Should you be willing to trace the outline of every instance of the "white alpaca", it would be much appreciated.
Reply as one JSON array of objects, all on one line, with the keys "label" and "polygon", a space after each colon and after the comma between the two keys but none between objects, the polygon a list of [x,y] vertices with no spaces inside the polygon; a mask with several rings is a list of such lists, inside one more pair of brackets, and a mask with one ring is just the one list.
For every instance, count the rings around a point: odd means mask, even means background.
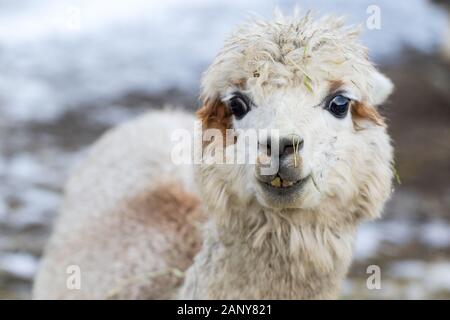
[{"label": "white alpaca", "polygon": [[[174,298],[299,299],[336,298],[350,263],[356,227],[361,221],[378,217],[391,191],[392,146],[384,124],[376,109],[392,91],[392,83],[376,70],[368,60],[366,49],[357,42],[357,29],[344,27],[341,19],[329,17],[314,21],[310,15],[301,17],[297,14],[290,18],[278,15],[274,22],[254,21],[239,28],[228,40],[203,77],[203,106],[197,114],[205,129],[214,128],[223,133],[227,129],[275,129],[279,131],[278,147],[271,145],[271,152],[280,151],[278,172],[272,175],[261,175],[263,152],[257,154],[256,164],[203,164],[195,167],[174,165],[170,157],[173,144],[169,137],[176,128],[192,130],[194,117],[185,113],[169,111],[153,112],[109,132],[92,148],[88,157],[75,171],[67,185],[65,204],[36,280],[34,298]],[[81,289],[67,288],[69,265],[77,265],[81,272]],[[217,140],[205,145],[203,158],[212,157],[210,150],[221,146]],[[228,141],[224,147],[228,151],[235,149],[242,136],[237,135],[236,140]],[[270,136],[258,141],[263,146],[267,146]]]}]

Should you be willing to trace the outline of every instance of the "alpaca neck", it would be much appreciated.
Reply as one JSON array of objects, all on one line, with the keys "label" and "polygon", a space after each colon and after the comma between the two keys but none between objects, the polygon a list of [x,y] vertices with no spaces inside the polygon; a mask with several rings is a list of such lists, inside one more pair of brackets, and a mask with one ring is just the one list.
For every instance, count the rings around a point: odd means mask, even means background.
[{"label": "alpaca neck", "polygon": [[341,283],[347,271],[351,257],[351,249],[355,230],[354,226],[337,227],[319,223],[305,213],[288,213],[284,215],[279,212],[264,211],[259,210],[254,216],[251,212],[235,212],[227,217],[241,217],[224,221],[213,217],[206,225],[206,236],[201,250],[195,259],[194,263],[187,272],[185,282],[179,293],[179,297],[185,299],[324,299],[338,298]]}]

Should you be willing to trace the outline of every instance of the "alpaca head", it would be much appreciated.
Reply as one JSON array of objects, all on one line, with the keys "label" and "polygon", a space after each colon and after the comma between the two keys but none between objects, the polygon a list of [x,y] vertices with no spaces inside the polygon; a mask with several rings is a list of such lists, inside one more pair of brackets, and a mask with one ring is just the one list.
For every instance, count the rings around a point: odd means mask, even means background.
[{"label": "alpaca head", "polygon": [[[250,140],[248,133],[252,129],[256,134],[256,152],[244,151],[246,163],[206,161],[198,170],[206,204],[217,210],[232,206],[239,208],[251,205],[276,212],[300,210],[328,214],[340,209],[351,213],[352,217],[371,218],[378,216],[391,190],[391,172],[392,150],[384,122],[376,109],[392,91],[392,83],[369,62],[366,48],[358,43],[358,28],[344,26],[342,18],[328,17],[315,20],[308,14],[302,18],[298,14],[291,18],[279,16],[273,22],[253,21],[241,27],[231,36],[203,76],[202,91],[203,106],[198,113],[204,129],[218,129],[223,138],[205,144],[204,160],[215,156],[217,161],[217,148],[224,148],[224,157],[235,157]],[[230,131],[234,133],[232,140],[227,136]],[[214,148],[216,152],[207,152]]]}]

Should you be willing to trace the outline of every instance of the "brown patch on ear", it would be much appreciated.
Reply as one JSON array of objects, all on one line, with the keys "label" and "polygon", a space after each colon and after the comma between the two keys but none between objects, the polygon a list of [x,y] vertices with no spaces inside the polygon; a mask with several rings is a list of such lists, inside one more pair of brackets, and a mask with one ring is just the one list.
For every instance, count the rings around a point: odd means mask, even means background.
[{"label": "brown patch on ear", "polygon": [[231,114],[225,104],[218,99],[213,100],[212,102],[208,99],[204,104],[197,112],[197,116],[202,122],[203,129],[212,129],[210,128],[218,129],[225,134],[225,130],[231,128]]},{"label": "brown patch on ear", "polygon": [[330,83],[330,87],[329,90],[330,94],[334,93],[340,89],[344,84],[345,83],[341,80],[330,80],[329,83]]},{"label": "brown patch on ear", "polygon": [[218,99],[211,100],[207,99],[204,104],[197,112],[197,116],[202,123],[202,130],[211,129],[217,129],[221,131],[224,143],[228,142],[226,141],[226,130],[231,128],[231,113],[223,102]]},{"label": "brown patch on ear", "polygon": [[365,119],[373,121],[376,124],[380,126],[385,126],[385,122],[383,117],[379,114],[377,110],[373,107],[363,103],[361,102],[355,101],[352,103],[352,107],[351,110],[353,119],[356,120],[359,118],[361,119]]}]

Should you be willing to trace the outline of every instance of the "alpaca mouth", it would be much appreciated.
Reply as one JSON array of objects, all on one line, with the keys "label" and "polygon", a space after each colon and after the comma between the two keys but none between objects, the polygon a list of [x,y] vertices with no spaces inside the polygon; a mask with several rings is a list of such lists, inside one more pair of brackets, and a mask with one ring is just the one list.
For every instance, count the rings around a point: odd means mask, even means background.
[{"label": "alpaca mouth", "polygon": [[260,181],[260,183],[266,190],[274,192],[278,194],[283,194],[299,191],[307,181],[309,179],[309,175],[304,178],[294,181],[287,180],[282,178],[277,174],[270,182],[266,182]]}]

